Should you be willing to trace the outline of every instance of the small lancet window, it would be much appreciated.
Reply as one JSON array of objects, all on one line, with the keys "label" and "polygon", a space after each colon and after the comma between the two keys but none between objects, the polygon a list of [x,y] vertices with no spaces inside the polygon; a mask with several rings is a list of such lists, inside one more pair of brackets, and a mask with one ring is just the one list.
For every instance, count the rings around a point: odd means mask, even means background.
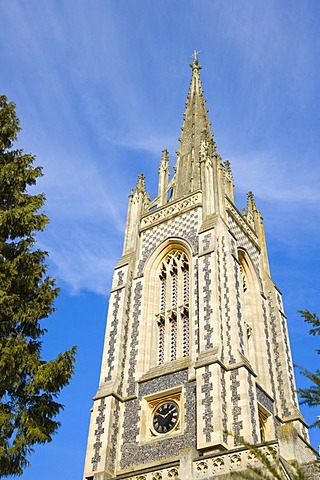
[{"label": "small lancet window", "polygon": [[188,305],[189,303],[189,266],[187,262],[184,262],[182,266],[183,276],[183,301],[185,305]]},{"label": "small lancet window", "polygon": [[158,319],[158,330],[159,334],[158,343],[158,364],[162,364],[164,361],[164,355],[165,335],[165,320],[163,315],[160,315]]},{"label": "small lancet window", "polygon": [[170,322],[170,361],[175,360],[177,356],[177,316],[175,312],[172,312],[169,320]]},{"label": "small lancet window", "polygon": [[188,307],[184,308],[181,316],[182,318],[182,356],[184,357],[189,355],[189,312]]},{"label": "small lancet window", "polygon": [[161,285],[160,288],[160,312],[165,312],[166,308],[166,272],[165,268],[163,268],[161,269],[160,278]]},{"label": "small lancet window", "polygon": [[189,265],[187,257],[185,253],[179,250],[172,250],[164,259],[160,267],[159,278],[159,289],[160,293],[159,304],[159,310],[156,316],[158,329],[158,364],[175,360],[180,357],[189,356]]},{"label": "small lancet window", "polygon": [[175,260],[173,259],[172,263],[173,263],[170,273],[172,277],[171,287],[172,285],[171,305],[172,309],[176,309],[177,307],[177,297],[178,293],[177,290],[178,274],[177,265]]}]

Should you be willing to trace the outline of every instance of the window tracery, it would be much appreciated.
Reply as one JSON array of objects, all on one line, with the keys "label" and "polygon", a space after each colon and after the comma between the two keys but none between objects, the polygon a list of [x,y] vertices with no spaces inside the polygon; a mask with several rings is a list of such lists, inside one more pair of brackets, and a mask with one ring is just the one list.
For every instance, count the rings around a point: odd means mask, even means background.
[{"label": "window tracery", "polygon": [[157,314],[158,336],[158,365],[178,358],[189,355],[189,263],[186,254],[180,250],[171,250],[164,259],[160,267],[159,279],[160,285],[159,313]]}]

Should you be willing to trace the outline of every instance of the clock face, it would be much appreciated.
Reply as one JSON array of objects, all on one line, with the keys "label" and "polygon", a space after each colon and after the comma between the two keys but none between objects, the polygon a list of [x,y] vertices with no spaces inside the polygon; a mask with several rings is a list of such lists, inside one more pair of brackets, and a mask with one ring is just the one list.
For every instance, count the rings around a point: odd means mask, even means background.
[{"label": "clock face", "polygon": [[158,433],[164,434],[174,429],[177,425],[179,417],[179,408],[177,404],[173,402],[168,401],[163,403],[159,406],[158,406],[153,415],[153,426],[154,430]]}]

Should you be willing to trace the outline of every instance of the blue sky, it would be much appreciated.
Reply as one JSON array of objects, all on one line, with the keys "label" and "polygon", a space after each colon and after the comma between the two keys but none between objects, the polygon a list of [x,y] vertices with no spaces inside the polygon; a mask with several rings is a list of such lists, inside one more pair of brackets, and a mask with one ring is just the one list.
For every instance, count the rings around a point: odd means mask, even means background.
[{"label": "blue sky", "polygon": [[[60,418],[62,425],[52,444],[37,448],[23,476],[25,480],[42,478],[45,470],[46,480],[61,478],[80,479],[82,474],[91,399],[97,389],[108,299],[112,270],[121,253],[129,189],[135,185],[138,173],[144,172],[151,195],[155,197],[158,165],[162,149],[168,148],[173,165],[190,78],[189,57],[195,48],[201,51],[201,76],[218,151],[231,162],[235,180],[237,205],[240,210],[245,204],[245,193],[251,189],[264,216],[272,275],[284,296],[294,362],[315,369],[320,359],[314,352],[316,341],[307,335],[308,327],[300,320],[297,310],[306,308],[319,313],[319,226],[320,180],[319,151],[320,101],[319,97],[320,47],[320,3],[316,0],[122,0],[0,0],[0,91],[15,102],[23,130],[19,137],[19,146],[35,155],[45,174],[36,188],[47,193],[46,212],[52,219],[48,229],[38,237],[40,246],[50,252],[48,263],[50,272],[62,289],[56,312],[44,325],[49,329],[44,342],[44,354],[48,359],[75,344],[79,346],[76,374],[60,399],[66,406]],[[307,421],[312,422],[320,411],[303,409]],[[311,431],[311,440],[316,448],[320,442],[320,431]],[[298,385],[304,385],[303,379],[298,378]]]}]

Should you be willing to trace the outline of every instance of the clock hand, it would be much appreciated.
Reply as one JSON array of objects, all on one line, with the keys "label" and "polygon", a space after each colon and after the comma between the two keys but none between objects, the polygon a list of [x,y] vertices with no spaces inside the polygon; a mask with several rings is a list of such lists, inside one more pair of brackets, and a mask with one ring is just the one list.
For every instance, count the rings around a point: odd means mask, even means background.
[{"label": "clock hand", "polygon": [[162,418],[166,418],[167,415],[162,415],[162,414],[158,412],[157,415],[157,416],[161,416]]},{"label": "clock hand", "polygon": [[170,410],[169,411],[164,417],[165,418],[175,410],[175,408],[173,408]]}]

